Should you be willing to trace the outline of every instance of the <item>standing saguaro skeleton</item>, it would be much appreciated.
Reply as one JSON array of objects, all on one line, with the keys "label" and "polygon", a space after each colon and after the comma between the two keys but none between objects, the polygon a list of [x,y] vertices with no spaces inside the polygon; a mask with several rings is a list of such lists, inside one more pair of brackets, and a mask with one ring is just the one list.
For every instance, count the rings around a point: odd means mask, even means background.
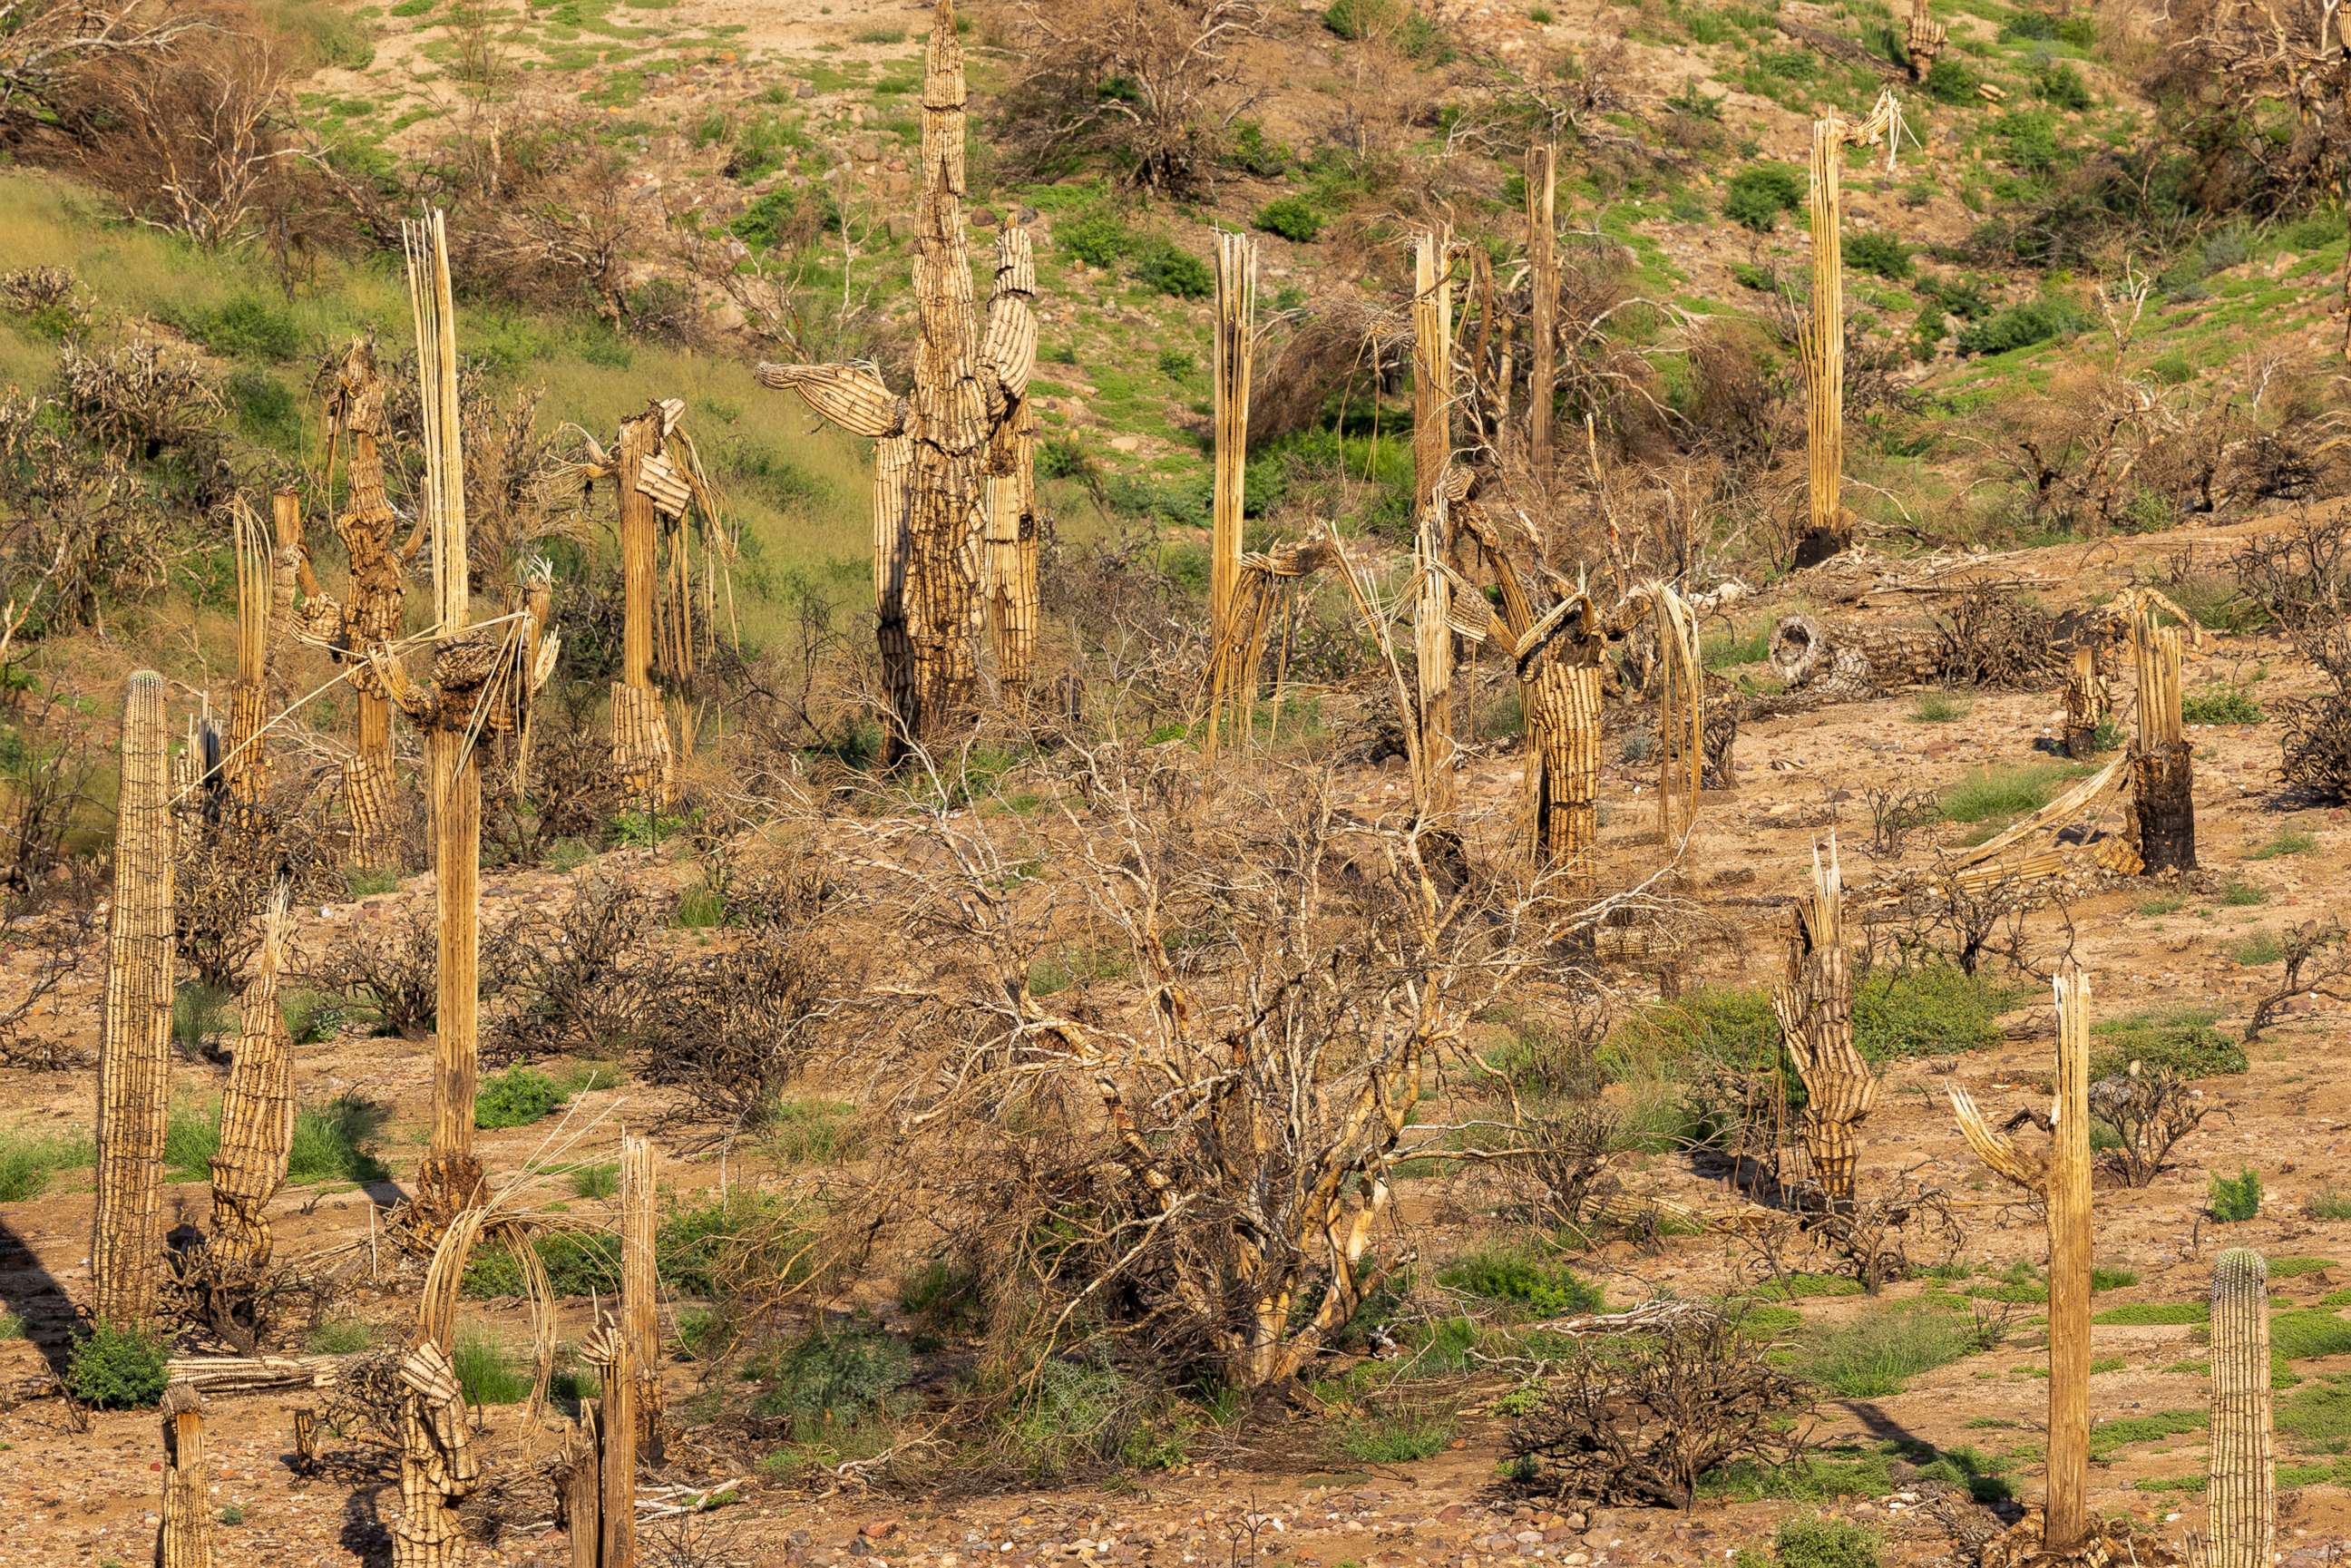
[{"label": "standing saguaro skeleton", "polygon": [[1531,292],[1529,385],[1529,455],[1540,494],[1549,497],[1553,468],[1552,438],[1556,382],[1556,347],[1560,282],[1556,237],[1556,142],[1528,150],[1525,172],[1527,203],[1529,273]]},{"label": "standing saguaro skeleton", "polygon": [[98,1082],[96,1199],[91,1260],[95,1319],[124,1327],[142,1326],[155,1315],[161,1263],[160,1192],[168,1111],[174,972],[172,816],[162,679],[152,671],[132,674],[126,690],[103,1020]]},{"label": "standing saguaro skeleton", "polygon": [[1949,1093],[1956,1119],[1968,1145],[1993,1172],[2045,1201],[2049,1250],[2049,1368],[2046,1495],[2038,1550],[2045,1560],[2065,1561],[2092,1540],[2094,1529],[2088,1511],[2090,1315],[2093,1235],[2088,1092],[2088,978],[2068,964],[2053,981],[2058,1021],[2054,1100],[2047,1120],[2052,1145],[2045,1163],[2032,1160],[2005,1134],[1988,1126],[1967,1092],[1954,1085]]},{"label": "standing saguaro skeleton", "polygon": [[1849,1207],[1855,1194],[1856,1131],[1874,1105],[1879,1082],[1854,1043],[1851,971],[1842,927],[1842,884],[1836,841],[1832,834],[1825,864],[1815,846],[1811,895],[1794,907],[1786,978],[1773,988],[1772,1000],[1785,1045],[1807,1095],[1801,1125],[1807,1153],[1831,1206]]},{"label": "standing saguaro skeleton", "polygon": [[967,87],[952,0],[939,0],[926,52],[922,107],[922,189],[916,210],[914,278],[920,326],[911,395],[896,398],[872,365],[759,365],[756,376],[766,387],[797,390],[818,413],[849,433],[876,438],[876,592],[880,644],[894,720],[892,754],[948,741],[977,708],[979,634],[986,610],[982,584],[987,466],[1019,448],[998,435],[1022,420],[1037,340],[1031,246],[1026,229],[1008,225],[998,240],[995,284],[983,333],[972,285],[964,214]]},{"label": "standing saguaro skeleton", "polygon": [[1799,345],[1808,390],[1809,539],[1823,556],[1842,550],[1848,536],[1840,493],[1844,449],[1844,325],[1840,233],[1842,208],[1841,178],[1844,147],[1886,142],[1889,171],[1903,131],[1898,104],[1890,91],[1881,95],[1868,118],[1856,125],[1832,113],[1813,122],[1809,204],[1813,250],[1811,308],[1800,329]]},{"label": "standing saguaro skeleton", "polygon": [[274,1249],[266,1207],[286,1180],[296,1114],[290,1038],[277,1000],[287,935],[289,893],[280,882],[265,914],[262,941],[254,977],[240,998],[241,1030],[222,1104],[219,1145],[211,1163],[213,1222],[206,1250],[229,1280],[253,1281],[267,1265]]},{"label": "standing saguaro skeleton", "polygon": [[1414,611],[1416,745],[1413,754],[1416,804],[1424,818],[1440,819],[1452,813],[1456,797],[1457,749],[1453,735],[1453,585],[1446,562],[1451,542],[1447,489],[1453,393],[1451,257],[1447,235],[1441,229],[1422,232],[1415,237],[1414,353],[1416,586]]},{"label": "standing saguaro skeleton", "polygon": [[1214,758],[1227,706],[1233,707],[1236,727],[1245,739],[1251,699],[1254,695],[1255,666],[1228,670],[1219,661],[1238,656],[1248,643],[1239,633],[1247,446],[1253,367],[1253,331],[1258,256],[1256,241],[1238,233],[1220,233],[1216,261],[1216,322],[1213,341],[1214,416],[1215,434],[1210,586],[1211,635],[1211,698],[1206,751]]},{"label": "standing saguaro skeleton", "polygon": [[2216,1258],[2211,1286],[2210,1429],[2205,1568],[2270,1568],[2275,1558],[2274,1474],[2268,1265],[2261,1251],[2232,1247]]},{"label": "standing saguaro skeleton", "polygon": [[2181,682],[2183,639],[2179,628],[2155,625],[2149,612],[2142,609],[2134,620],[2132,643],[2137,679],[2137,741],[2130,758],[2138,849],[2146,872],[2191,871],[2198,865],[2193,794],[2193,750],[2184,737]]}]

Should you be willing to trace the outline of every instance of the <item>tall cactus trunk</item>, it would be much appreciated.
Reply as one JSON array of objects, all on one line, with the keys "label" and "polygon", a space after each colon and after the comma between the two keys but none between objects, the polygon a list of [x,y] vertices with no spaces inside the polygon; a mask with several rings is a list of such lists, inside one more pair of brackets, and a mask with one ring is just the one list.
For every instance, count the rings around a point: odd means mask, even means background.
[{"label": "tall cactus trunk", "polygon": [[2198,864],[2193,793],[2193,754],[2184,736],[2181,704],[2181,634],[2176,627],[2157,627],[2142,619],[2134,631],[2133,643],[2137,685],[2137,742],[2131,760],[2135,819],[2140,853],[2147,873],[2194,870]]},{"label": "tall cactus trunk", "polygon": [[263,732],[269,704],[269,653],[277,574],[271,541],[240,507],[235,530],[237,618],[236,679],[232,692],[225,771],[232,797],[241,807],[251,808],[266,794],[268,771]]},{"label": "tall cactus trunk", "polygon": [[160,1186],[169,1106],[169,1076],[175,959],[172,836],[163,682],[151,670],[131,674],[126,694],[103,1024],[98,1083],[96,1200],[92,1249],[93,1313],[97,1320],[130,1329],[144,1324],[155,1315],[161,1263]]},{"label": "tall cactus trunk", "polygon": [[909,622],[910,490],[914,470],[914,442],[906,434],[892,434],[876,440],[874,454],[875,601],[878,645],[885,694],[896,724],[886,748],[893,756],[902,749],[903,734],[912,723],[918,701]]},{"label": "tall cactus trunk", "polygon": [[646,461],[660,448],[664,416],[658,405],[621,422],[616,447],[615,473],[623,584],[623,653],[622,677],[611,692],[615,767],[637,798],[666,801],[674,782],[674,752],[661,695],[654,680],[660,520],[653,498],[643,486]]},{"label": "tall cactus trunk", "polygon": [[1808,393],[1807,420],[1809,477],[1808,544],[1815,558],[1842,551],[1848,538],[1841,497],[1844,423],[1844,309],[1841,254],[1841,168],[1846,127],[1834,115],[1813,123],[1809,206],[1812,244],[1812,287],[1810,310],[1802,331],[1800,344]]},{"label": "tall cactus trunk", "polygon": [[[1016,699],[1030,685],[1041,607],[1039,577],[1040,524],[1034,471],[1037,420],[1025,389],[1025,375],[1017,395],[1002,388],[1000,416],[991,425],[987,455],[986,609],[999,690]],[[1007,347],[997,335],[1017,319],[1033,329],[1033,300],[1036,289],[1033,247],[1024,228],[1008,227],[999,241],[988,310],[989,335],[983,346],[984,355]],[[1033,359],[1033,337],[1025,350],[1011,350]]]},{"label": "tall cactus trunk", "polygon": [[1593,862],[1601,774],[1602,652],[1605,643],[1593,622],[1589,601],[1579,596],[1563,603],[1520,637],[1515,656],[1531,752],[1528,784],[1531,802],[1533,861],[1538,870],[1560,877],[1569,898],[1587,901],[1595,882]]},{"label": "tall cactus trunk", "polygon": [[1793,909],[1786,979],[1773,989],[1773,1003],[1786,1048],[1807,1093],[1801,1128],[1807,1153],[1831,1206],[1848,1208],[1855,1198],[1858,1128],[1874,1105],[1879,1082],[1854,1043],[1850,965],[1842,928],[1842,886],[1835,839],[1832,834],[1825,865],[1815,849],[1811,895]]},{"label": "tall cactus trunk", "polygon": [[2275,1538],[2272,1368],[2268,1312],[2268,1269],[2261,1252],[2242,1248],[2224,1249],[2216,1260],[2211,1288],[2211,1383],[2207,1535],[2203,1568],[2271,1568]]},{"label": "tall cactus trunk", "polygon": [[293,647],[298,594],[302,588],[307,568],[299,494],[287,488],[273,492],[269,605],[271,697],[273,710],[283,709],[289,695],[289,662]]},{"label": "tall cactus trunk", "polygon": [[2049,1246],[2049,1367],[2048,1467],[2044,1544],[2052,1554],[2073,1551],[2084,1542],[2090,1529],[2087,1494],[2089,1455],[2089,1397],[2093,1246],[2088,1074],[2088,977],[2068,967],[2053,983],[2059,1022],[2053,1130],[2046,1192]]},{"label": "tall cactus trunk", "polygon": [[168,1387],[162,1404],[164,1482],[155,1562],[158,1568],[213,1568],[213,1514],[210,1501],[203,1397],[196,1388],[177,1381]]},{"label": "tall cactus trunk", "polygon": [[241,1030],[222,1104],[220,1141],[211,1165],[213,1221],[207,1249],[230,1276],[251,1278],[268,1265],[274,1246],[266,1209],[287,1177],[296,1109],[292,1081],[291,1043],[277,1000],[287,937],[288,891],[280,883],[266,913],[256,974],[240,998]]},{"label": "tall cactus trunk", "polygon": [[[428,1213],[446,1216],[471,1205],[479,1192],[480,1166],[473,1153],[475,1103],[478,1072],[478,941],[481,794],[480,754],[470,728],[442,716],[426,727],[438,928],[436,990],[437,1020],[429,1148],[420,1173],[418,1198]],[[429,521],[438,636],[444,645],[463,635],[470,623],[469,562],[453,300],[443,217],[437,211],[408,234],[411,290],[415,312],[427,467],[423,500]]]},{"label": "tall cactus trunk", "polygon": [[1556,392],[1556,346],[1560,281],[1556,241],[1556,143],[1528,150],[1525,174],[1528,216],[1528,253],[1531,300],[1530,328],[1531,339],[1529,377],[1529,459],[1541,494],[1549,497],[1553,473],[1553,424]]},{"label": "tall cactus trunk", "polygon": [[1947,26],[1935,20],[1929,9],[1929,0],[1913,0],[1905,39],[1909,75],[1914,81],[1925,83],[1940,54],[1948,37]]},{"label": "tall cactus trunk", "polygon": [[1455,808],[1457,764],[1453,716],[1454,658],[1450,580],[1445,571],[1450,542],[1445,486],[1452,452],[1450,434],[1453,387],[1451,283],[1447,235],[1440,231],[1424,231],[1415,237],[1414,368],[1416,566],[1419,586],[1414,612],[1416,693],[1415,768],[1416,805],[1425,820],[1447,818]]},{"label": "tall cactus trunk", "polygon": [[1243,234],[1220,233],[1216,261],[1216,319],[1213,343],[1214,414],[1215,436],[1210,587],[1212,669],[1210,673],[1211,701],[1205,752],[1213,761],[1228,706],[1238,732],[1245,741],[1255,693],[1255,672],[1215,666],[1219,658],[1228,664],[1241,644],[1235,623],[1245,524],[1245,475],[1253,364],[1253,331],[1258,262],[1258,244]]},{"label": "tall cactus trunk", "polygon": [[384,866],[393,860],[397,827],[393,789],[394,758],[390,696],[381,680],[364,664],[370,649],[396,642],[401,635],[405,591],[402,572],[423,547],[424,517],[404,544],[394,538],[399,518],[387,497],[381,442],[385,428],[384,391],[371,340],[353,342],[338,373],[329,413],[349,441],[347,504],[333,520],[350,563],[348,602],[343,606],[340,636],[345,657],[359,662],[349,679],[355,695],[355,756],[342,768],[346,807],[351,821],[351,859],[361,866]]},{"label": "tall cactus trunk", "polygon": [[663,1397],[659,1379],[661,1337],[658,1325],[655,1181],[650,1140],[641,1135],[622,1135],[619,1188],[622,1235],[621,1329],[626,1336],[636,1385],[635,1423],[640,1441],[649,1454],[658,1460],[662,1446]]}]

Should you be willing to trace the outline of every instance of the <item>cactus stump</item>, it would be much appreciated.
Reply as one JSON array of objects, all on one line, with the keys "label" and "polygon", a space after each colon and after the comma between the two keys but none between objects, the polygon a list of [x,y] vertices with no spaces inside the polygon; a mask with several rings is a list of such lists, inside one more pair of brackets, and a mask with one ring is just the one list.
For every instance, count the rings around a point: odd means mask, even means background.
[{"label": "cactus stump", "polygon": [[158,1568],[213,1568],[213,1516],[209,1498],[208,1468],[205,1452],[204,1403],[201,1394],[187,1383],[174,1382],[166,1389],[162,1404],[164,1483],[155,1561]]},{"label": "cactus stump", "polygon": [[2273,1560],[2275,1528],[2267,1264],[2261,1252],[2241,1248],[2226,1249],[2216,1259],[2211,1289],[2211,1409],[2205,1568],[2268,1568]]}]

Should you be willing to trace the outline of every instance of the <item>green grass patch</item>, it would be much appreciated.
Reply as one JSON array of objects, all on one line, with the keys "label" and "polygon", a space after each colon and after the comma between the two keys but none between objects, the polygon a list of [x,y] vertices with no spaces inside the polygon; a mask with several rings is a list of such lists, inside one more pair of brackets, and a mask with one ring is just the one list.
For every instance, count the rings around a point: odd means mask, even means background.
[{"label": "green grass patch", "polygon": [[1928,693],[1920,696],[1910,708],[1908,716],[1913,722],[1934,724],[1950,723],[1964,718],[1972,709],[1972,702],[1944,693]]},{"label": "green grass patch", "polygon": [[2264,722],[2266,716],[2262,709],[2241,691],[2231,686],[2209,685],[2183,695],[2181,701],[2184,722],[2199,725],[2253,725]]},{"label": "green grass patch", "polygon": [[1578,1276],[1557,1260],[1529,1247],[1488,1249],[1467,1254],[1438,1270],[1437,1281],[1447,1289],[1510,1305],[1531,1316],[1555,1317],[1598,1310],[1603,1303],[1601,1289]]},{"label": "green grass patch", "polygon": [[530,1396],[533,1380],[524,1357],[485,1331],[473,1329],[459,1333],[452,1348],[450,1359],[455,1377],[469,1402],[484,1406],[517,1405]]},{"label": "green grass patch", "polygon": [[330,1182],[365,1183],[383,1179],[389,1172],[366,1146],[381,1131],[388,1115],[383,1106],[347,1093],[320,1105],[300,1108],[296,1114],[288,1156],[287,1181],[295,1185]]},{"label": "green grass patch", "polygon": [[2164,1068],[2189,1078],[2244,1072],[2249,1063],[2241,1044],[2217,1027],[2218,1011],[2203,1007],[2145,1010],[2094,1024],[2091,1071],[2093,1079],[2126,1072],[2134,1061],[2145,1069]]},{"label": "green grass patch", "polygon": [[2310,854],[2319,847],[2315,833],[2300,830],[2288,830],[2281,831],[2262,844],[2247,852],[2246,858],[2250,860],[2263,861],[2280,857]]},{"label": "green grass patch", "polygon": [[1975,1352],[1969,1324],[1948,1311],[1905,1305],[1881,1309],[1821,1333],[1795,1349],[1792,1364],[1797,1374],[1842,1397],[1877,1397],[1901,1393],[1910,1378],[1960,1359]]},{"label": "green grass patch", "polygon": [[1444,1450],[1452,1442],[1457,1427],[1452,1416],[1431,1411],[1405,1410],[1359,1418],[1344,1423],[1338,1436],[1338,1448],[1351,1458],[1368,1463],[1400,1464],[1427,1458]]},{"label": "green grass patch", "polygon": [[782,1099],[771,1109],[766,1124],[768,1149],[780,1166],[833,1166],[856,1157],[863,1151],[863,1133],[852,1120],[854,1106],[842,1101]]},{"label": "green grass patch", "polygon": [[1985,768],[1945,791],[1940,805],[1945,820],[1962,824],[1976,824],[2020,817],[2047,805],[2066,784],[2085,775],[2085,769],[2077,765],[2041,764],[2002,768]]},{"label": "green grass patch", "polygon": [[2094,1423],[2090,1434],[2090,1456],[2094,1461],[2108,1460],[2124,1447],[2207,1430],[2210,1413],[2198,1409],[2174,1409]]},{"label": "green grass patch", "polygon": [[89,1134],[83,1131],[47,1132],[17,1127],[0,1131],[0,1203],[20,1203],[41,1196],[57,1172],[89,1169],[95,1159],[95,1145]]},{"label": "green grass patch", "polygon": [[528,1125],[548,1117],[561,1108],[569,1096],[555,1080],[529,1066],[517,1065],[482,1081],[475,1102],[474,1124],[480,1129],[503,1129]]},{"label": "green grass patch", "polygon": [[2204,1324],[2210,1322],[2210,1306],[2206,1301],[2188,1302],[2137,1302],[2120,1305],[2096,1312],[2092,1319],[2094,1324],[2105,1326],[2178,1326]]}]

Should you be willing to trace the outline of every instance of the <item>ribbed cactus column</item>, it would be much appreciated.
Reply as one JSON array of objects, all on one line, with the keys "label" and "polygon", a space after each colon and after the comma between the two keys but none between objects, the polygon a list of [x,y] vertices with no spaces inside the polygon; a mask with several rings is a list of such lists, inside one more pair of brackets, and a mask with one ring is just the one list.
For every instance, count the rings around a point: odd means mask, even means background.
[{"label": "ribbed cactus column", "polygon": [[187,1383],[174,1382],[167,1387],[162,1405],[164,1479],[156,1559],[157,1568],[213,1568],[213,1514],[210,1503],[203,1398],[198,1390]]},{"label": "ribbed cactus column", "polygon": [[1812,245],[1812,292],[1809,310],[1800,329],[1800,349],[1808,391],[1809,540],[1812,549],[1824,556],[1843,549],[1848,534],[1841,497],[1844,423],[1844,359],[1841,243],[1842,201],[1841,173],[1844,146],[1900,137],[1898,112],[1890,93],[1882,96],[1869,119],[1856,125],[1831,113],[1813,123],[1810,169],[1809,210]]},{"label": "ribbed cactus column", "polygon": [[1842,933],[1842,887],[1835,840],[1833,834],[1825,864],[1815,848],[1811,896],[1795,907],[1791,933],[1787,978],[1774,988],[1773,1002],[1786,1048],[1806,1092],[1802,1133],[1815,1172],[1832,1205],[1850,1205],[1855,1195],[1858,1127],[1874,1105],[1879,1083],[1854,1043],[1850,965]]},{"label": "ribbed cactus column", "polygon": [[1531,464],[1541,492],[1548,497],[1552,475],[1552,433],[1556,383],[1556,342],[1560,283],[1556,240],[1556,143],[1548,143],[1528,151],[1525,168],[1529,272],[1531,291],[1529,384],[1529,448]]},{"label": "ribbed cactus column", "polygon": [[2095,643],[2077,647],[2074,652],[2064,688],[2064,749],[2069,757],[2083,760],[2095,754],[2097,727],[2106,716],[2107,695],[2100,647]]},{"label": "ribbed cactus column", "polygon": [[1418,586],[1414,612],[1417,737],[1414,756],[1416,803],[1423,817],[1438,820],[1454,810],[1457,771],[1453,718],[1453,632],[1450,624],[1451,585],[1444,569],[1450,542],[1445,480],[1452,452],[1450,433],[1453,387],[1451,279],[1448,235],[1434,229],[1415,236],[1414,360],[1416,566]]},{"label": "ribbed cactus column", "polygon": [[2216,1259],[2211,1292],[2211,1409],[2205,1568],[2271,1568],[2275,1532],[2272,1432],[2273,1403],[2266,1260],[2260,1251],[2230,1248]]},{"label": "ribbed cactus column", "polygon": [[229,1277],[250,1277],[267,1266],[274,1247],[266,1209],[286,1179],[296,1113],[292,1079],[291,1043],[277,999],[287,931],[288,889],[281,883],[266,913],[256,974],[242,995],[240,1034],[222,1103],[220,1143],[211,1164],[213,1222],[207,1249]]},{"label": "ribbed cactus column", "polygon": [[236,678],[232,693],[225,769],[235,800],[246,806],[260,800],[266,789],[267,765],[262,730],[267,716],[269,652],[276,574],[271,542],[242,507],[234,526],[237,615]]},{"label": "ribbed cactus column", "polygon": [[[1009,695],[1026,691],[1031,679],[1041,609],[1039,576],[1040,525],[1035,478],[1036,412],[1025,392],[1026,371],[1018,396],[1007,392],[1008,410],[992,429],[987,456],[987,614],[998,685]],[[1011,319],[1014,309],[1029,316],[1036,290],[1033,246],[1025,228],[1008,228],[998,249],[989,306],[991,331]],[[1027,351],[1033,371],[1033,336]]]},{"label": "ribbed cactus column", "polygon": [[161,1263],[160,1187],[169,1104],[169,1075],[175,958],[172,835],[163,682],[153,671],[131,674],[126,694],[97,1116],[97,1191],[92,1249],[93,1313],[99,1321],[124,1326],[141,1325],[154,1316]]},{"label": "ribbed cactus column", "polygon": [[1948,26],[1934,19],[1929,9],[1929,0],[1913,0],[1907,25],[1906,41],[1909,74],[1914,81],[1924,82],[1928,76],[1947,40]]},{"label": "ribbed cactus column", "polygon": [[2194,870],[2198,864],[2193,793],[2193,753],[2183,734],[2181,680],[2182,638],[2178,627],[2158,627],[2143,613],[2133,629],[2133,647],[2137,684],[2137,742],[2131,761],[2136,823],[2141,854],[2147,873]]},{"label": "ribbed cactus column", "polygon": [[664,417],[659,404],[620,423],[614,467],[623,589],[623,652],[622,678],[611,689],[615,765],[635,795],[666,800],[674,780],[674,750],[654,671],[661,519],[653,498],[644,482],[647,465],[661,450]]},{"label": "ribbed cactus column", "polygon": [[2049,1386],[2046,1500],[2043,1517],[2043,1552],[2046,1558],[2067,1561],[2092,1541],[2093,1524],[2088,1509],[2090,1316],[2093,1240],[2088,1096],[2088,978],[2069,962],[2053,981],[2059,1027],[2049,1158],[2036,1165],[2004,1134],[1988,1126],[1967,1092],[1954,1085],[1949,1092],[1956,1120],[1970,1147],[1999,1175],[2045,1199],[2049,1251]]},{"label": "ribbed cactus column", "polygon": [[[951,0],[938,0],[926,52],[922,97],[922,186],[915,209],[914,282],[920,325],[909,397],[896,398],[872,365],[759,365],[757,377],[766,387],[796,389],[820,415],[851,433],[877,439],[876,483],[886,491],[876,506],[876,581],[884,678],[895,709],[890,755],[902,759],[913,744],[935,748],[952,740],[974,716],[979,638],[987,610],[982,586],[987,451],[1002,423],[1019,419],[1033,365],[1037,323],[1027,294],[1003,287],[992,298],[984,333],[976,304],[964,215],[967,89],[962,48]],[[1008,229],[998,239],[998,272],[1027,246],[1025,231]]]},{"label": "ribbed cactus column", "polygon": [[1531,750],[1528,786],[1531,803],[1533,862],[1540,870],[1562,875],[1569,898],[1586,897],[1593,884],[1601,765],[1602,674],[1600,661],[1605,644],[1594,608],[1579,593],[1563,601],[1519,636],[1514,653]]},{"label": "ribbed cactus column", "polygon": [[641,1135],[622,1135],[619,1188],[622,1232],[621,1327],[627,1336],[637,1385],[635,1401],[637,1427],[647,1450],[658,1456],[663,1412],[659,1378],[660,1338],[658,1322],[655,1184],[650,1140]]},{"label": "ribbed cactus column", "polygon": [[[1213,351],[1215,437],[1210,588],[1212,659],[1244,645],[1235,624],[1243,543],[1248,431],[1253,372],[1253,326],[1258,266],[1258,245],[1243,234],[1219,234],[1216,265],[1217,304]],[[1228,705],[1233,707],[1236,727],[1247,727],[1255,687],[1254,671],[1211,668],[1212,696],[1206,750],[1213,759]]]}]

